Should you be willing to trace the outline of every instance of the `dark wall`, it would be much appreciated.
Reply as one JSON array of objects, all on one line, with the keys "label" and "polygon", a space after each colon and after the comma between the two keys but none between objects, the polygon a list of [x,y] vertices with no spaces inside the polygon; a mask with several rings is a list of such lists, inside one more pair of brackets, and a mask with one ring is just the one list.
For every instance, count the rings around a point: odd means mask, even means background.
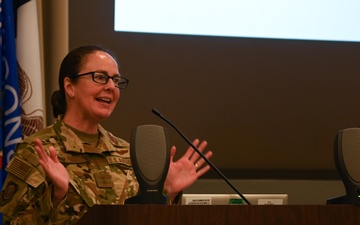
[{"label": "dark wall", "polygon": [[202,37],[150,34],[118,33],[113,31],[114,3],[109,0],[78,0],[69,2],[70,48],[85,44],[99,44],[112,50],[118,57],[121,65],[120,72],[131,81],[127,90],[122,90],[120,101],[112,116],[102,124],[115,134],[129,141],[132,128],[144,124],[158,124],[168,128],[171,142],[178,147],[178,156],[184,151],[187,145],[167,124],[150,112],[154,106],[176,124],[190,139],[197,138],[209,140],[209,148],[214,151],[213,163],[232,176],[249,178],[253,176],[268,177],[276,177],[282,174],[289,178],[307,178],[315,175],[315,178],[337,177],[333,159],[333,142],[337,131],[344,128],[360,126],[360,43],[329,42],[236,38]]}]

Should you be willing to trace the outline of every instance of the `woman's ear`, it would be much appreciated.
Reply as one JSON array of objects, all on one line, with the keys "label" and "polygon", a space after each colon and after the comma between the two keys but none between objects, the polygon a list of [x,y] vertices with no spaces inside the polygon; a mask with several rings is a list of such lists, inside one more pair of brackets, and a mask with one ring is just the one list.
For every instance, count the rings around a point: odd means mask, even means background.
[{"label": "woman's ear", "polygon": [[69,77],[65,77],[64,80],[64,88],[66,95],[67,95],[72,98],[75,96],[73,88],[73,83],[72,83],[70,78]]}]

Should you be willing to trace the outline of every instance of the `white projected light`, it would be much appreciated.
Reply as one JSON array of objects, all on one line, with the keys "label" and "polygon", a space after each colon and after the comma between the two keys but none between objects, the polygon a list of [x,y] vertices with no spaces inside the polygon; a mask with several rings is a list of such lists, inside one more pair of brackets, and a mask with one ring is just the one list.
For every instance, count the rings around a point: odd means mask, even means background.
[{"label": "white projected light", "polygon": [[216,36],[270,38],[317,40],[340,41],[360,41],[360,0],[354,0],[275,0],[271,1],[261,0],[158,0],[115,0],[115,31],[174,34]]}]

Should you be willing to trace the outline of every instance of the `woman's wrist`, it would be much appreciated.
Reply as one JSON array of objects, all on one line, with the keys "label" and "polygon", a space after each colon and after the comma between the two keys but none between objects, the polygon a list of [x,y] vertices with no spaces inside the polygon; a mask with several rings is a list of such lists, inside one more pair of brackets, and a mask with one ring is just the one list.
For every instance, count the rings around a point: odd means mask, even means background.
[{"label": "woman's wrist", "polygon": [[171,189],[171,188],[165,186],[164,189],[164,191],[167,197],[171,204],[172,201],[173,203],[174,198],[175,200],[176,195]]},{"label": "woman's wrist", "polygon": [[66,188],[57,188],[54,186],[53,185],[53,190],[52,197],[51,199],[54,207],[57,207],[62,200],[63,200],[66,195],[68,189],[68,185]]}]

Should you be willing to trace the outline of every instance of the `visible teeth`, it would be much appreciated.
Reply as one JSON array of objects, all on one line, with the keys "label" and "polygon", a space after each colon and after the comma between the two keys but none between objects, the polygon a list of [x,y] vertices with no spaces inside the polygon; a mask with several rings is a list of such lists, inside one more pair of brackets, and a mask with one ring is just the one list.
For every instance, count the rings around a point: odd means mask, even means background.
[{"label": "visible teeth", "polygon": [[105,98],[95,98],[99,101],[103,101],[109,103],[111,102],[111,99]]}]

